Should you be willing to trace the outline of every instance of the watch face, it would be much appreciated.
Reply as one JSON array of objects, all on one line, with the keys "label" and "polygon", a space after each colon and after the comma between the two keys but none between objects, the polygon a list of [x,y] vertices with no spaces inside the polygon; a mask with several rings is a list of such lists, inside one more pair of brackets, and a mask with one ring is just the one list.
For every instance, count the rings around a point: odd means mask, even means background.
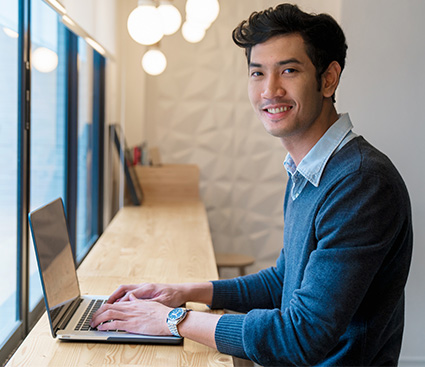
[{"label": "watch face", "polygon": [[185,310],[182,308],[176,308],[169,312],[168,317],[169,320],[176,320],[183,316],[185,314]]}]

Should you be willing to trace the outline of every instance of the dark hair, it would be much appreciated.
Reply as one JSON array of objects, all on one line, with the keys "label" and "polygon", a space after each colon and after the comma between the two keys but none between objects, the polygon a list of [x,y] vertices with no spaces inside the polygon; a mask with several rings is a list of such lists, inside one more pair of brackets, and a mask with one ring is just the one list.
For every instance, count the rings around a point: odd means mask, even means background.
[{"label": "dark hair", "polygon": [[[320,89],[322,76],[332,61],[337,61],[341,67],[341,73],[344,68],[347,49],[346,41],[343,31],[334,19],[329,14],[309,14],[302,11],[295,5],[289,4],[281,4],[273,8],[269,8],[260,12],[254,12],[248,19],[241,22],[233,31],[232,36],[235,43],[240,47],[244,48],[248,63],[250,63],[251,50],[253,46],[262,43],[275,36],[291,34],[299,34],[303,39],[306,46],[306,52],[316,69],[316,76]],[[334,96],[332,96],[334,102]]]}]

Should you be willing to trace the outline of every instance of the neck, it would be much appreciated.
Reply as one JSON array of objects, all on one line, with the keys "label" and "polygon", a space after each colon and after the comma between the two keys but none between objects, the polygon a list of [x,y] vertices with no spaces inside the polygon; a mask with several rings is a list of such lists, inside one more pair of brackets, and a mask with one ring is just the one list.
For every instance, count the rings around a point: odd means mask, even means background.
[{"label": "neck", "polygon": [[297,166],[331,126],[338,120],[339,116],[332,102],[329,104],[325,102],[321,113],[314,123],[310,127],[310,128],[302,133],[293,136],[285,137],[281,137],[281,142],[292,158]]}]

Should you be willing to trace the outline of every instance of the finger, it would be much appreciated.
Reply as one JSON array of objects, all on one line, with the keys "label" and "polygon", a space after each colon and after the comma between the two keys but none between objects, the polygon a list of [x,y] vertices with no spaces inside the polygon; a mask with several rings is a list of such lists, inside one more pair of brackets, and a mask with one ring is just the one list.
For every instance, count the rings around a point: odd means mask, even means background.
[{"label": "finger", "polygon": [[137,300],[137,299],[134,295],[133,293],[130,293],[128,299],[129,297],[130,302],[131,301]]},{"label": "finger", "polygon": [[129,300],[129,295],[134,293],[132,292],[132,290],[131,292],[127,292],[123,297],[116,301],[117,303],[122,302],[130,301]]},{"label": "finger", "polygon": [[101,306],[92,316],[92,320],[96,319],[107,310],[106,305],[108,304],[105,304]]},{"label": "finger", "polygon": [[122,315],[128,313],[132,305],[128,302],[121,302],[123,303],[106,304],[102,305],[92,316],[92,323],[97,323],[97,324],[113,319],[118,319],[117,314],[121,314]]},{"label": "finger", "polygon": [[118,302],[130,301],[130,295],[132,295],[138,299],[149,299],[153,297],[152,292],[151,286],[148,284],[141,284],[140,286],[136,288],[129,289],[128,288],[126,293]]},{"label": "finger", "polygon": [[91,327],[97,327],[102,324],[111,322],[111,320],[124,320],[127,318],[126,313],[119,310],[113,309],[109,309],[97,315],[93,315],[92,319],[90,323]]},{"label": "finger", "polygon": [[128,293],[133,292],[141,286],[139,285],[133,284],[131,285],[122,285],[109,297],[108,302],[108,303],[112,303],[119,302],[124,300],[128,300]]},{"label": "finger", "polygon": [[117,302],[123,295],[123,293],[114,292],[110,297],[109,295],[109,299],[108,297],[106,304],[107,303],[111,304]]},{"label": "finger", "polygon": [[108,321],[98,325],[97,328],[97,330],[101,331],[114,330],[120,330],[127,331],[126,328],[126,323],[120,320],[108,320]]},{"label": "finger", "polygon": [[93,315],[91,320],[90,322],[90,326],[94,328],[95,327],[99,326],[99,324],[101,324],[110,320],[112,320],[112,316],[111,315],[112,311],[108,310],[107,311]]},{"label": "finger", "polygon": [[114,303],[125,295],[128,291],[129,286],[125,285],[122,285],[118,287],[118,289],[113,292],[109,298],[108,297],[107,303]]},{"label": "finger", "polygon": [[114,304],[105,304],[103,305],[93,314],[92,319],[90,325],[93,327],[103,322],[105,322],[114,319],[120,319],[120,315],[124,315],[125,313],[125,305],[121,305],[116,303]]}]

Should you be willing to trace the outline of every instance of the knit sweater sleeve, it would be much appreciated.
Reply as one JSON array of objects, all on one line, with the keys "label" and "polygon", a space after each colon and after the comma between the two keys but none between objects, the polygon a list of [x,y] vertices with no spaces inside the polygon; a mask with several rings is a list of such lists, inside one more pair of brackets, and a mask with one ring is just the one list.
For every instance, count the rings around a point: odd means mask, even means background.
[{"label": "knit sweater sleeve", "polygon": [[[253,309],[272,309],[280,306],[282,294],[284,265],[284,256],[283,251],[277,261],[277,266],[263,270],[258,273],[227,280],[213,281],[213,300],[210,308],[224,308],[239,312],[246,313]],[[220,319],[215,331],[215,338],[218,349],[223,353],[229,354],[241,358],[248,358],[244,351],[243,340],[243,329],[245,314],[225,314]]]},{"label": "knit sweater sleeve", "polygon": [[[287,307],[276,307],[274,296],[268,297],[268,307],[253,308],[245,315],[223,315],[216,328],[216,341],[219,351],[251,359],[260,365],[313,365],[323,360],[336,345],[352,320],[381,267],[391,271],[383,261],[390,262],[399,249],[394,249],[406,224],[407,200],[402,188],[389,177],[375,172],[355,172],[334,184],[321,199],[311,224],[315,239],[315,248],[308,256],[308,262],[304,270],[300,287],[292,292]],[[224,305],[224,299],[230,299],[232,304],[242,304],[251,299],[250,307],[259,305],[253,299],[257,296],[262,297],[267,293],[265,283],[274,278],[272,269],[263,274],[226,283],[219,282],[214,285],[214,296],[216,305]],[[249,294],[254,290],[259,293]]]},{"label": "knit sweater sleeve", "polygon": [[251,274],[245,276],[227,280],[213,281],[213,300],[211,306],[213,308],[224,308],[239,312],[247,312],[255,308],[271,308],[280,307],[282,294],[284,267],[284,256],[283,250],[277,261],[276,267],[272,267],[261,271],[255,274]]}]

